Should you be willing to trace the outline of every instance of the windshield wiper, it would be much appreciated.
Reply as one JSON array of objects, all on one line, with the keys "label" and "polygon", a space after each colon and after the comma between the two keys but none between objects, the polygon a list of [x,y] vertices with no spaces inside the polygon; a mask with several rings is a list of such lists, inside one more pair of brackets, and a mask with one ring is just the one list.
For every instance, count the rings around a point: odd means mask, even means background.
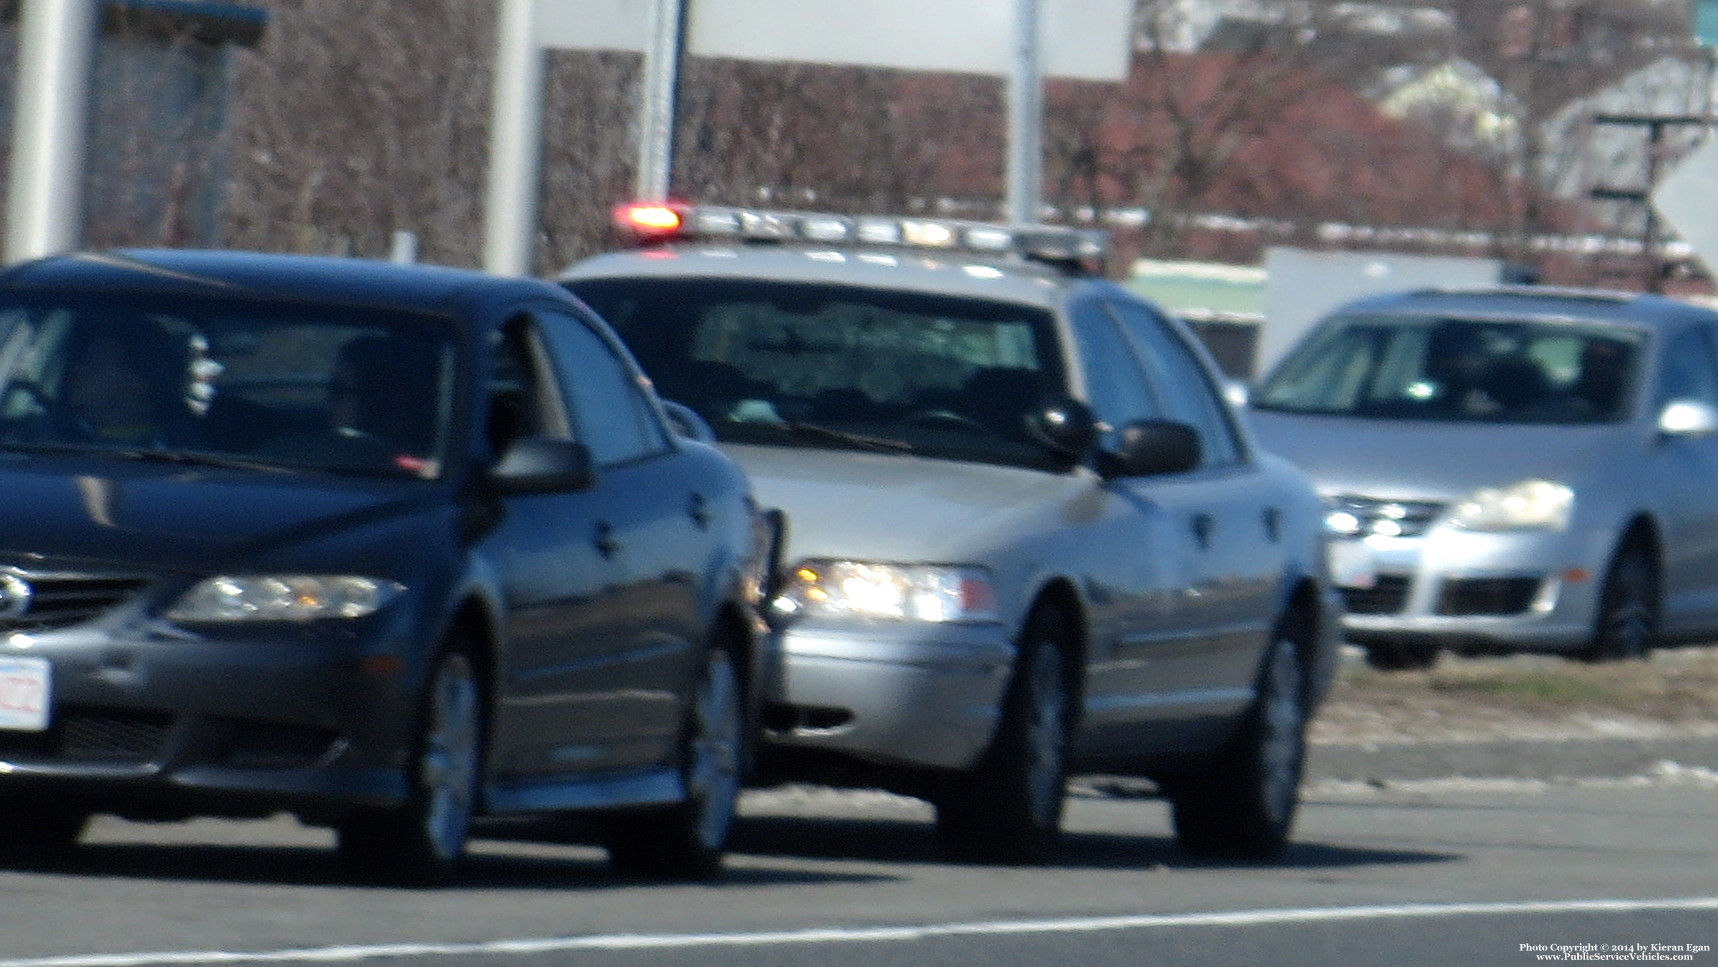
[{"label": "windshield wiper", "polygon": [[297,469],[289,466],[251,459],[204,452],[166,449],[86,447],[60,446],[52,448],[54,452],[74,452],[82,454],[103,454],[136,461],[166,463],[189,466],[198,466],[275,473],[295,473]]},{"label": "windshield wiper", "polygon": [[898,453],[915,452],[918,448],[903,440],[856,433],[836,429],[819,424],[796,421],[788,421],[779,425],[799,436],[821,440],[843,443],[856,448]]},{"label": "windshield wiper", "polygon": [[78,443],[44,443],[39,440],[27,443],[4,443],[0,448],[31,453],[63,453],[80,457],[118,457],[123,460],[137,460],[151,464],[178,464],[190,467],[221,467],[230,471],[256,471],[286,474],[297,471],[295,467],[213,453],[198,452],[183,450],[154,450],[144,447],[87,447]]},{"label": "windshield wiper", "polygon": [[0,443],[0,450],[30,453],[79,454],[91,452],[91,448],[86,446],[74,444],[37,441],[19,441],[13,440]]}]

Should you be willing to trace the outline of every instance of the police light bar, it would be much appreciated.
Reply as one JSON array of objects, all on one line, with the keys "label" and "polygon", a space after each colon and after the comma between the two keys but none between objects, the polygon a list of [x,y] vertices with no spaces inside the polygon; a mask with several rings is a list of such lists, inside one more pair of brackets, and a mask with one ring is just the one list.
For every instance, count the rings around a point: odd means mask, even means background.
[{"label": "police light bar", "polygon": [[668,203],[618,205],[614,211],[615,225],[640,245],[703,239],[766,243],[798,242],[845,246],[873,246],[913,250],[954,251],[1015,256],[1089,274],[1104,274],[1110,260],[1110,241],[1105,232],[1061,226],[1036,225],[1019,227],[959,220],[900,216],[849,215]]}]

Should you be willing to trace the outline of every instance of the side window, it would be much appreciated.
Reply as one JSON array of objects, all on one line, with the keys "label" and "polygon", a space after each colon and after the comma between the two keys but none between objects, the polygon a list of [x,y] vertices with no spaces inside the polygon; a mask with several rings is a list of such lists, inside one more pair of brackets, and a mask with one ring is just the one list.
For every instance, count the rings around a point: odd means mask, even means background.
[{"label": "side window", "polygon": [[616,351],[606,339],[575,315],[546,312],[539,315],[544,337],[558,373],[562,391],[572,413],[576,437],[589,447],[598,466],[614,465],[639,459],[668,450],[668,438],[631,366]]},{"label": "side window", "polygon": [[1104,427],[1102,444],[1107,447],[1115,446],[1117,431],[1130,422],[1147,419],[1161,419],[1165,416],[1152,393],[1128,340],[1108,313],[1097,303],[1084,303],[1074,307],[1071,321],[1091,406]]},{"label": "side window", "polygon": [[1707,330],[1690,328],[1676,334],[1667,346],[1664,354],[1665,366],[1659,404],[1675,400],[1696,400],[1718,406],[1718,359],[1715,359],[1711,335]]},{"label": "side window", "polygon": [[502,331],[495,346],[488,388],[486,431],[491,452],[499,456],[519,437],[538,435],[566,439],[572,436],[570,423],[539,339],[528,317],[520,317],[510,322]]},{"label": "side window", "polygon": [[1173,419],[1190,424],[1199,432],[1204,465],[1228,464],[1238,460],[1241,452],[1227,408],[1197,356],[1167,323],[1145,306],[1117,301],[1110,306],[1138,347],[1141,360],[1151,381],[1165,396],[1164,405]]}]

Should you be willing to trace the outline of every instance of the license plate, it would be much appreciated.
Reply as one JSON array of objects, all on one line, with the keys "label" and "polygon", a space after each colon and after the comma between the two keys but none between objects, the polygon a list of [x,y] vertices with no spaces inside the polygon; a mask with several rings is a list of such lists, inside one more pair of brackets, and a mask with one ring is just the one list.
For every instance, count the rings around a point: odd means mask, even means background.
[{"label": "license plate", "polygon": [[1360,589],[1369,589],[1375,586],[1377,578],[1375,559],[1372,550],[1361,540],[1336,540],[1329,544],[1329,563],[1332,581],[1337,587]]},{"label": "license plate", "polygon": [[0,729],[19,731],[44,731],[48,726],[52,671],[50,662],[43,658],[31,656],[0,656]]}]

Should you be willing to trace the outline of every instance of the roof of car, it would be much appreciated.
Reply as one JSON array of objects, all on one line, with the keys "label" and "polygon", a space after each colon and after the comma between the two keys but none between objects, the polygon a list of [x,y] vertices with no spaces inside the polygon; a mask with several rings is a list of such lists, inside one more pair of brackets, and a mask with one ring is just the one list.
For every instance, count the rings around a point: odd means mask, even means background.
[{"label": "roof of car", "polygon": [[813,282],[997,300],[1047,306],[1061,302],[1070,287],[1101,280],[1018,259],[981,257],[959,253],[933,253],[807,244],[714,243],[693,241],[605,253],[577,263],[561,274],[562,281],[612,277],[693,278]]},{"label": "roof of car", "polygon": [[1718,312],[1688,302],[1657,295],[1622,290],[1524,285],[1508,285],[1489,287],[1459,288],[1430,288],[1398,291],[1360,298],[1341,307],[1340,313],[1372,312],[1423,315],[1446,314],[1622,323],[1650,327],[1670,322],[1694,319],[1718,320]]},{"label": "roof of car", "polygon": [[213,250],[129,249],[55,255],[9,267],[0,274],[0,288],[69,288],[90,291],[147,291],[208,295],[226,295],[381,306],[433,314],[446,314],[470,309],[499,294],[528,295],[565,301],[570,298],[563,288],[538,280],[500,276],[475,270],[338,257]]}]

